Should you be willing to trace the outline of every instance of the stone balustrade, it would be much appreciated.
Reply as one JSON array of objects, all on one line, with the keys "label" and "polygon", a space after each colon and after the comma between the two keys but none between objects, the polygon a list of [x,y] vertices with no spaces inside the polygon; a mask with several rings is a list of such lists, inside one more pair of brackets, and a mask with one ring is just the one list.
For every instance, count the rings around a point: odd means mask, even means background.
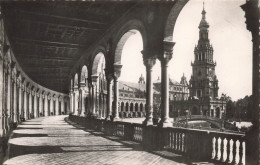
[{"label": "stone balustrade", "polygon": [[139,142],[143,145],[144,148],[151,150],[165,150],[173,152],[188,157],[193,160],[205,161],[209,161],[217,163],[234,164],[245,164],[246,160],[245,147],[246,147],[245,140],[245,134],[239,134],[233,133],[212,131],[195,129],[179,128],[168,127],[164,128],[151,125],[147,126],[140,124],[134,123],[130,123],[118,121],[107,121],[103,119],[98,119],[75,116],[70,115],[69,118],[72,121],[85,127],[103,132],[108,135],[118,136],[124,139]]}]

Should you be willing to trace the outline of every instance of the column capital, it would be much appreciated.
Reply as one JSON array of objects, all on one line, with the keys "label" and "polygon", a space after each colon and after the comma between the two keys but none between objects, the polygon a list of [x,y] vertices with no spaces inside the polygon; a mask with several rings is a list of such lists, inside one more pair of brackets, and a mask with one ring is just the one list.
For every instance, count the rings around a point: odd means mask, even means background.
[{"label": "column capital", "polygon": [[111,74],[106,74],[106,78],[107,82],[111,82],[113,78],[113,75]]},{"label": "column capital", "polygon": [[80,82],[79,84],[79,88],[85,87],[86,85],[86,83],[84,82]]},{"label": "column capital", "polygon": [[95,74],[96,75],[91,75],[91,77],[92,83],[96,83],[99,76]]},{"label": "column capital", "polygon": [[169,41],[163,41],[164,52],[163,55],[162,54],[160,58],[159,58],[161,62],[163,62],[166,66],[170,60],[171,60],[173,52],[173,48],[175,44],[175,42]]},{"label": "column capital", "polygon": [[114,68],[114,72],[113,77],[117,80],[120,76],[121,75],[121,71],[122,65],[120,64],[115,64],[117,63],[113,64]]},{"label": "column capital", "polygon": [[150,69],[155,65],[156,61],[156,57],[147,57],[143,59],[144,65],[147,66],[145,67]]}]

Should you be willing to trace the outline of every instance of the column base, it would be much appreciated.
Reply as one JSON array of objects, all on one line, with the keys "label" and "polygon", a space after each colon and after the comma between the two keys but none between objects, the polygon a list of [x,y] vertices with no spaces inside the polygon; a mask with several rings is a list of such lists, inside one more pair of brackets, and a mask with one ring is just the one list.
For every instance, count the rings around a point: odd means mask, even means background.
[{"label": "column base", "polygon": [[171,123],[169,119],[161,119],[158,125],[160,127],[172,127],[173,123],[172,125],[172,121]]},{"label": "column base", "polygon": [[105,119],[107,121],[112,121],[112,115],[108,115]]},{"label": "column base", "polygon": [[141,123],[144,125],[153,125],[153,121],[152,118],[147,119],[147,118]]},{"label": "column base", "polygon": [[121,121],[121,118],[117,117],[115,117],[114,116],[113,121]]}]

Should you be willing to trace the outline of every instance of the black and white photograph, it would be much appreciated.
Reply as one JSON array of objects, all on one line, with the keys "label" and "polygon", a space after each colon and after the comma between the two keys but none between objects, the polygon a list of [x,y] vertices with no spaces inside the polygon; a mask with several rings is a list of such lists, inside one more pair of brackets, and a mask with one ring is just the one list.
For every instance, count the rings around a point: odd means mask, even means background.
[{"label": "black and white photograph", "polygon": [[260,134],[259,130],[260,126],[260,79],[260,0],[85,0],[0,0],[0,164],[7,165],[223,165],[260,165]]}]

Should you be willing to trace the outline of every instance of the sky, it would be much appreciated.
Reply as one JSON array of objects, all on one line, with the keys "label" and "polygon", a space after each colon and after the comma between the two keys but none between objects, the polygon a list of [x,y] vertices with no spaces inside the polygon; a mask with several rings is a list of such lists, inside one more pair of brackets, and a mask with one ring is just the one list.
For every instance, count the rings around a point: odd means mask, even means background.
[{"label": "sky", "polygon": [[[219,98],[223,92],[224,93],[231,97],[234,101],[247,95],[252,95],[252,45],[250,32],[246,30],[246,26],[245,22],[244,13],[240,6],[245,3],[245,0],[205,0],[206,19],[210,26],[209,29],[209,38],[214,50],[213,58],[218,63],[215,69],[219,82]],[[180,82],[183,72],[189,82],[192,71],[191,62],[194,61],[194,48],[198,41],[199,35],[199,31],[198,26],[200,22],[203,4],[203,0],[191,0],[185,6],[178,17],[174,30],[173,37],[173,41],[176,42],[173,52],[173,57],[169,64],[168,70],[170,78]],[[143,64],[142,54],[140,52],[142,49],[142,38],[139,32],[137,34],[130,37],[124,45],[121,64],[123,65],[121,72],[121,76],[119,80],[134,82],[137,82],[141,74],[145,77],[145,67]],[[157,59],[156,64],[153,68],[153,79],[156,80],[160,74],[161,70],[160,63]]]}]

